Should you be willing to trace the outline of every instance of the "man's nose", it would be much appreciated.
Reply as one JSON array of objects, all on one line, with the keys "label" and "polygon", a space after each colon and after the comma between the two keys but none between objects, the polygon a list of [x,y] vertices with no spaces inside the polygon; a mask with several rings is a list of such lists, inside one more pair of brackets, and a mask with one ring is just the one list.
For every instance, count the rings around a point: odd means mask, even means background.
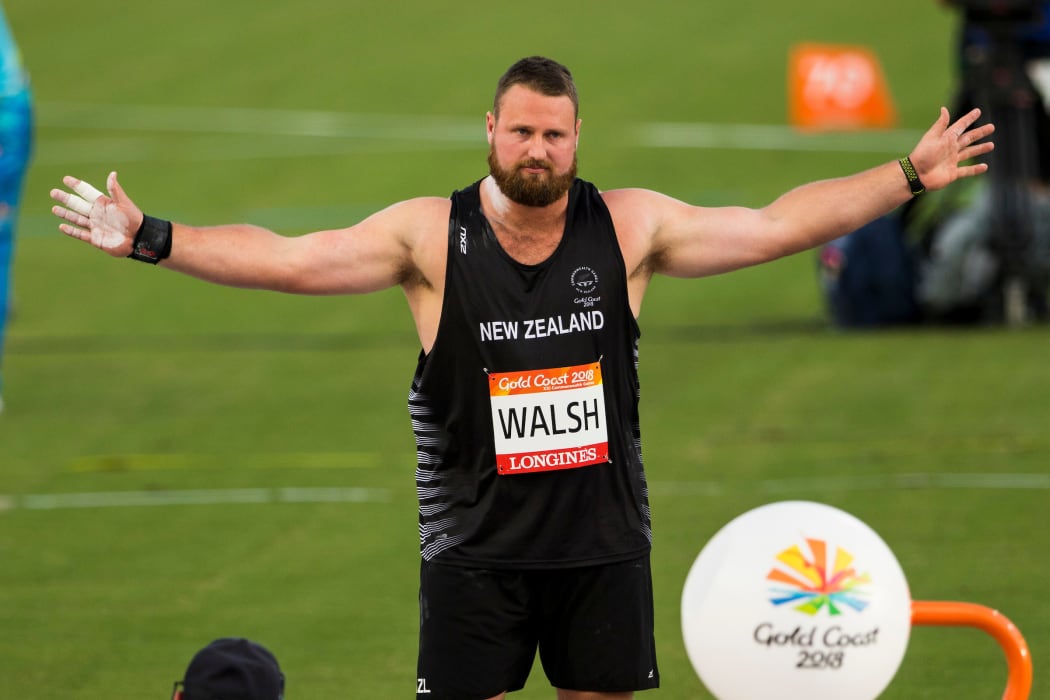
[{"label": "man's nose", "polygon": [[545,141],[542,135],[537,134],[531,138],[528,144],[528,154],[530,158],[545,160],[547,154]]}]

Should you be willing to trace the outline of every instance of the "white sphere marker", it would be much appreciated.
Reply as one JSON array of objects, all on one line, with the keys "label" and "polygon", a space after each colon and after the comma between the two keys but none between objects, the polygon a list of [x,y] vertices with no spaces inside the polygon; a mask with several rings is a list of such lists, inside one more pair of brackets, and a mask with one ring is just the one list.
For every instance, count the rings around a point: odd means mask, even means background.
[{"label": "white sphere marker", "polygon": [[738,516],[715,534],[698,555],[686,579],[682,599],[682,628],[687,653],[704,686],[719,700],[754,700],[764,698],[804,698],[808,700],[873,700],[890,684],[903,658],[911,629],[911,597],[903,571],[889,547],[870,527],[848,513],[823,504],[798,500],[768,504]]}]

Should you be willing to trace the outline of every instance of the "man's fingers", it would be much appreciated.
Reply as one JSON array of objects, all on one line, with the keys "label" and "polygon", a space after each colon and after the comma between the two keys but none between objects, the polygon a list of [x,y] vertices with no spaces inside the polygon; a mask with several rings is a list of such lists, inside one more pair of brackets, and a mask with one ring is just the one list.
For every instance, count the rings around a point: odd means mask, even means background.
[{"label": "man's fingers", "polygon": [[[975,108],[959,119],[952,125],[951,130],[957,138],[961,137],[981,116],[981,109]],[[989,126],[985,124],[983,128]]]},{"label": "man's fingers", "polygon": [[95,202],[100,197],[104,194],[98,190],[87,182],[73,178],[69,178],[75,182],[73,184],[67,183],[74,191],[90,204]]},{"label": "man's fingers", "polygon": [[973,134],[973,140],[976,141],[983,139],[995,132],[995,124],[988,123],[974,129],[969,133]]},{"label": "man's fingers", "polygon": [[55,188],[50,191],[50,197],[61,204],[72,208],[72,200],[80,198],[61,189]]},{"label": "man's fingers", "polygon": [[56,188],[52,188],[49,193],[51,198],[63,204],[65,204],[72,195],[64,190]]},{"label": "man's fingers", "polygon": [[117,175],[116,171],[111,171],[107,178],[107,188],[111,198],[117,201],[126,199],[126,196],[122,188],[117,180]]},{"label": "man's fingers", "polygon": [[75,195],[68,195],[63,203],[71,210],[83,216],[89,216],[93,205],[87,201]]},{"label": "man's fingers", "polygon": [[63,183],[77,194],[72,194],[58,188],[50,190],[50,196],[73,211],[84,216],[88,216],[95,201],[104,194],[88,183],[72,176],[63,177]]},{"label": "man's fingers", "polygon": [[90,232],[86,230],[64,223],[59,225],[59,230],[63,233],[71,237],[85,241],[90,241]]},{"label": "man's fingers", "polygon": [[990,142],[983,142],[971,146],[960,151],[959,158],[960,161],[965,161],[988,153],[994,150],[994,143]]},{"label": "man's fingers", "polygon": [[975,165],[959,167],[959,173],[960,177],[968,177],[978,175],[987,172],[988,168],[988,164],[980,163]]},{"label": "man's fingers", "polygon": [[946,107],[942,106],[940,109],[940,113],[936,123],[946,129],[950,121],[950,113]]},{"label": "man's fingers", "polygon": [[83,215],[74,210],[58,206],[52,206],[52,213],[56,216],[72,223],[78,226],[86,228],[90,228],[90,220],[87,215]]}]

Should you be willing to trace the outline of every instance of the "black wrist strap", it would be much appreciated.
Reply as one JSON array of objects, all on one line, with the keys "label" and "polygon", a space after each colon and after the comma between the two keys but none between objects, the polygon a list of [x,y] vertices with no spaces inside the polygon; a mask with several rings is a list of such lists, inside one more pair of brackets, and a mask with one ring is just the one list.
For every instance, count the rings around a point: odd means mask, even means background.
[{"label": "black wrist strap", "polygon": [[172,243],[172,225],[170,221],[159,219],[144,214],[142,224],[135,237],[132,253],[127,257],[155,265],[170,255]]},{"label": "black wrist strap", "polygon": [[913,196],[918,196],[927,190],[921,181],[909,157],[906,156],[898,161],[906,177]]}]

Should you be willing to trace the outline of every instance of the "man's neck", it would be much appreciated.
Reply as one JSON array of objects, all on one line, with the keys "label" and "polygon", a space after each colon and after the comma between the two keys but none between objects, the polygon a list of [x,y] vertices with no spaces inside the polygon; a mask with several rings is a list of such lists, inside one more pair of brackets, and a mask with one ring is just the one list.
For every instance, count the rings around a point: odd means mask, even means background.
[{"label": "man's neck", "polygon": [[531,207],[519,204],[507,198],[491,176],[484,179],[481,185],[482,210],[504,250],[518,261],[528,264],[535,264],[544,260],[557,248],[563,234],[568,203],[568,193],[550,205],[543,207]]},{"label": "man's neck", "polygon": [[484,212],[491,223],[496,221],[514,230],[522,230],[547,229],[553,226],[560,229],[563,225],[568,204],[568,192],[550,205],[540,207],[526,206],[510,200],[499,188],[494,179],[490,176],[484,179],[481,186],[482,204]]}]

